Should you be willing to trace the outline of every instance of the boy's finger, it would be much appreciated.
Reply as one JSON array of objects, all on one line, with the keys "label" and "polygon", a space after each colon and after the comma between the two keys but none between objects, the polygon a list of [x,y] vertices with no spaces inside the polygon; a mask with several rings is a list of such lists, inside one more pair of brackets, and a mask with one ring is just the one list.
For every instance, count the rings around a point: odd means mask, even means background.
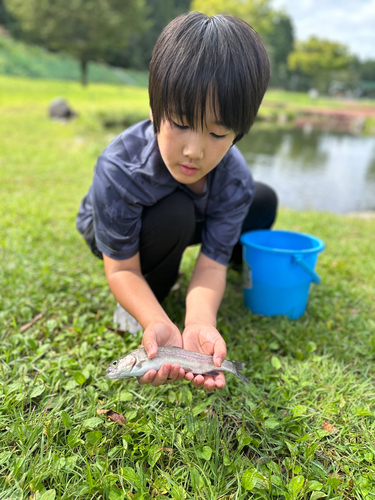
[{"label": "boy's finger", "polygon": [[155,337],[154,333],[149,331],[146,329],[143,335],[143,337],[142,344],[145,349],[147,354],[150,359],[157,355],[158,347]]},{"label": "boy's finger", "polygon": [[220,372],[214,379],[215,387],[218,389],[223,389],[225,386],[225,376],[223,372]]},{"label": "boy's finger", "polygon": [[195,388],[199,388],[203,386],[204,384],[204,376],[202,375],[197,375],[192,381],[193,385]]},{"label": "boy's finger", "polygon": [[220,367],[222,362],[226,357],[227,354],[225,340],[221,339],[215,342],[213,359],[214,363],[217,367]]},{"label": "boy's finger", "polygon": [[173,364],[170,370],[169,374],[167,378],[167,382],[173,382],[179,377],[180,373],[181,366],[180,365],[176,363],[177,364]]},{"label": "boy's finger", "polygon": [[169,363],[164,363],[159,370],[153,381],[150,383],[155,387],[156,387],[165,383],[168,379],[171,368],[171,364]]},{"label": "boy's finger", "polygon": [[148,371],[144,374],[144,375],[138,378],[138,380],[141,385],[150,384],[154,379],[157,373],[157,371],[153,369]]}]

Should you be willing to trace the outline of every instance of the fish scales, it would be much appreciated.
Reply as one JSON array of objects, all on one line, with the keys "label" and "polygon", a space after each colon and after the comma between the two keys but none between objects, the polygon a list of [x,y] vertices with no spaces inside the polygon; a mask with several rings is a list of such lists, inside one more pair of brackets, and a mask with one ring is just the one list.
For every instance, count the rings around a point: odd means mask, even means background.
[{"label": "fish scales", "polygon": [[153,359],[148,358],[147,353],[143,347],[133,351],[113,362],[109,365],[106,376],[113,379],[120,378],[125,378],[134,376],[139,377],[151,369],[159,370],[164,363],[168,362],[172,364],[178,363],[185,371],[195,374],[217,375],[221,371],[232,373],[245,383],[250,384],[249,380],[239,372],[245,367],[241,362],[233,360],[224,360],[219,368],[213,363],[213,356],[211,356],[175,347],[159,347],[156,355]]}]

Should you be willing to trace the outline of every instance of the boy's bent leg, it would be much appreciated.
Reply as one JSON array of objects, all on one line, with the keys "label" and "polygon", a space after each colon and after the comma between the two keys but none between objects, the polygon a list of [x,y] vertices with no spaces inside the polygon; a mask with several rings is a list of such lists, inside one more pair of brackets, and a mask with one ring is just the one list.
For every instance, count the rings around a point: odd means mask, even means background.
[{"label": "boy's bent leg", "polygon": [[[241,234],[249,231],[261,229],[270,229],[274,222],[276,217],[278,203],[277,196],[274,190],[265,184],[259,182],[255,182],[255,195],[252,203],[242,225]],[[238,241],[233,250],[231,260],[236,265],[240,265],[242,262],[242,246]]]},{"label": "boy's bent leg", "polygon": [[189,244],[195,231],[195,207],[192,199],[180,189],[170,195],[157,202],[154,206],[145,208],[142,215],[142,225],[140,237],[140,256],[142,273],[159,301],[160,303],[166,297],[177,279],[179,267],[182,255],[185,249]]}]

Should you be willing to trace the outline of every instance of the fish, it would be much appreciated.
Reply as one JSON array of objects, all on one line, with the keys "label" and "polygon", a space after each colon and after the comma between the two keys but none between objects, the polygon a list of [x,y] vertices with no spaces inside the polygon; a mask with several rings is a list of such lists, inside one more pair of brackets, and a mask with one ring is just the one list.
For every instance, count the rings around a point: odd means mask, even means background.
[{"label": "fish", "polygon": [[147,356],[145,349],[141,347],[110,363],[106,371],[106,377],[112,379],[120,379],[134,376],[139,378],[148,371],[152,369],[159,370],[164,363],[168,362],[172,364],[177,363],[187,372],[191,372],[195,375],[199,374],[217,376],[220,371],[231,373],[247,384],[251,383],[245,376],[240,373],[245,367],[243,362],[232,360],[224,360],[219,368],[213,363],[213,356],[203,354],[187,350],[177,347],[159,347],[156,356],[151,359]]}]

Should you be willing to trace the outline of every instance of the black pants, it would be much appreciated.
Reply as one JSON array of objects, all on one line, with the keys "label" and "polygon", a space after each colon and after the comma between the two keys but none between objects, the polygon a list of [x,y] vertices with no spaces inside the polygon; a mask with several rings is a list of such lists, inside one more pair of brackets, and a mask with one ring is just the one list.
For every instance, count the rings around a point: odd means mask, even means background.
[{"label": "black pants", "polygon": [[[190,245],[201,243],[201,235],[204,221],[196,221],[195,208],[192,199],[182,191],[177,191],[159,201],[154,206],[144,208],[142,216],[142,226],[140,236],[140,257],[142,273],[159,301],[160,303],[166,297],[177,278],[180,262],[185,248]],[[243,223],[241,233],[253,230],[270,228],[275,220],[277,208],[277,198],[275,192],[265,184],[255,182],[255,194],[253,202]],[[96,248],[94,232],[92,224],[83,236],[94,254],[101,259],[102,253]],[[238,241],[233,250],[231,262],[239,266],[242,261],[242,247]]]}]

